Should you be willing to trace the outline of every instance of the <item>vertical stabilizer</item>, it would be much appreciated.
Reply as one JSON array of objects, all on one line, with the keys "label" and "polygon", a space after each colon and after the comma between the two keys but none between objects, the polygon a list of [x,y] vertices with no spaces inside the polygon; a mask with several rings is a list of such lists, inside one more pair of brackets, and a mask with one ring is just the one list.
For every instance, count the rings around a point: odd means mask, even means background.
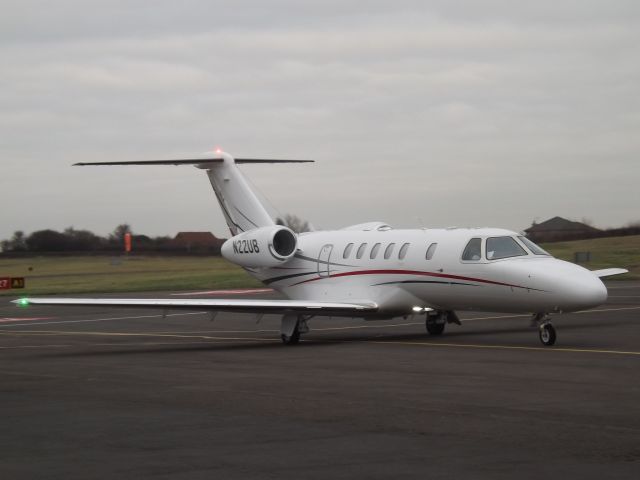
[{"label": "vertical stabilizer", "polygon": [[226,153],[220,153],[223,161],[219,163],[212,163],[201,165],[200,168],[206,168],[213,189],[219,202],[229,229],[234,236],[240,233],[261,227],[274,225],[275,223],[257,197],[238,168],[233,157]]}]

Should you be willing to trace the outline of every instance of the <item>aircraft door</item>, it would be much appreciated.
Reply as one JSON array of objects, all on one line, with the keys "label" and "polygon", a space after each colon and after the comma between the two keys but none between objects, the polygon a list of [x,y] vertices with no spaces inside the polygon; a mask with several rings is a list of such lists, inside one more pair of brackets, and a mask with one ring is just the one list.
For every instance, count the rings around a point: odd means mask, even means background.
[{"label": "aircraft door", "polygon": [[333,248],[333,244],[327,244],[322,247],[319,254],[317,263],[318,273],[320,277],[328,277],[330,274],[330,259]]}]

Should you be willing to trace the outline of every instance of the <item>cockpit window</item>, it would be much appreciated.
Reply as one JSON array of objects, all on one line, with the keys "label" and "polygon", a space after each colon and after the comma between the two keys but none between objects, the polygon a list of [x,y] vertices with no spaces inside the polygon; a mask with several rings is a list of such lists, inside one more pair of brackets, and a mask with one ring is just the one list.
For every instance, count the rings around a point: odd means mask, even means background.
[{"label": "cockpit window", "polygon": [[529,239],[523,236],[519,236],[518,239],[535,255],[546,255],[550,256],[550,254]]},{"label": "cockpit window", "polygon": [[511,237],[506,236],[504,237],[493,237],[487,238],[486,244],[487,260],[493,260],[519,256],[524,256],[528,253]]},{"label": "cockpit window", "polygon": [[480,238],[472,238],[468,243],[463,252],[462,259],[464,261],[479,261],[482,255],[481,252],[481,246],[482,242]]}]

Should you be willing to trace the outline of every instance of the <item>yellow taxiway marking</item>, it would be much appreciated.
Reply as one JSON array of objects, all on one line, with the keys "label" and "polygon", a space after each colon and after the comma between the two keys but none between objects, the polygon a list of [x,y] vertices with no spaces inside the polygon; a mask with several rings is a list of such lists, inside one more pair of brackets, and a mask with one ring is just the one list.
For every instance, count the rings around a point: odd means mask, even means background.
[{"label": "yellow taxiway marking", "polygon": [[478,349],[493,349],[516,350],[535,351],[558,352],[581,353],[614,354],[619,355],[640,356],[640,352],[634,351],[603,350],[599,349],[564,348],[562,347],[532,347],[520,346],[498,345],[465,344],[449,343],[421,342],[399,341],[391,341],[377,340],[375,341],[366,341],[366,343],[417,346],[440,347],[465,348]]}]

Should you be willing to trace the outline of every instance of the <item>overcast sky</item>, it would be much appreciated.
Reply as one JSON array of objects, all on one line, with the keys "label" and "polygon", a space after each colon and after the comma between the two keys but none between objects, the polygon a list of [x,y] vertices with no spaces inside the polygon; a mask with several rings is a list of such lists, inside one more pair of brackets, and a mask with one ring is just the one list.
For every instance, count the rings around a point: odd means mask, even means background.
[{"label": "overcast sky", "polygon": [[243,166],[243,170],[277,211],[294,213],[311,221],[318,228],[334,228],[377,219],[398,226],[496,226],[520,230],[555,215],[590,219],[599,227],[616,226],[640,219],[640,1],[469,1],[250,1],[0,0],[0,238],[8,238],[14,230],[85,228],[104,235],[126,220],[139,233],[158,235],[187,230],[209,230],[219,235],[229,234],[205,174],[191,167],[70,167],[73,162],[185,157],[220,146],[235,156],[311,158],[318,162],[310,165]]}]

